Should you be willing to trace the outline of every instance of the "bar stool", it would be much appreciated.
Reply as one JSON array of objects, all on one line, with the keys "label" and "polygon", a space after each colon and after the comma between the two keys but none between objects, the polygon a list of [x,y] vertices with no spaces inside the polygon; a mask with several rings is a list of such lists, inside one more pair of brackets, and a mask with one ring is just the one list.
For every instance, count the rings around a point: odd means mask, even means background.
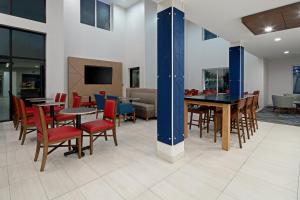
[{"label": "bar stool", "polygon": [[254,125],[253,119],[252,116],[252,108],[253,100],[253,96],[251,96],[246,98],[246,103],[245,107],[243,111],[243,118],[246,124],[246,128],[247,134],[248,139],[250,139],[249,129],[251,131],[251,135],[253,135]]},{"label": "bar stool", "polygon": [[253,98],[252,109],[252,117],[254,128],[254,133],[257,128],[258,130],[258,125],[256,112],[258,103],[258,97],[256,94]]},{"label": "bar stool", "polygon": [[[203,106],[199,106],[193,105],[187,110],[191,113],[190,117],[189,128],[190,130],[192,125],[196,126],[200,128],[200,138],[202,137],[202,133],[203,125],[205,125],[205,118],[209,119],[208,118],[209,114],[209,110],[208,107]],[[199,119],[198,120],[194,120],[193,117],[194,114],[198,114],[199,115]],[[197,122],[198,123],[193,123],[193,122]],[[203,117],[204,114],[204,119]]]},{"label": "bar stool", "polygon": [[[240,99],[237,104],[231,107],[231,130],[235,128],[237,129],[237,131],[239,143],[240,148],[242,148],[242,144],[241,139],[243,137],[244,144],[246,142],[244,128],[243,117],[243,113],[245,109],[245,99]],[[242,135],[240,132],[242,129]]]}]

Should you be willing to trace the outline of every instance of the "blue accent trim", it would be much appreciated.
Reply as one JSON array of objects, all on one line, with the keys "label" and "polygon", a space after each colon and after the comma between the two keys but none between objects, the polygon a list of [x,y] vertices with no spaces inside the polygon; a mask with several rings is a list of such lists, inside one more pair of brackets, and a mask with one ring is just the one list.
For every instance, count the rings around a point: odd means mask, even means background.
[{"label": "blue accent trim", "polygon": [[[157,95],[157,121],[158,141],[170,145],[175,145],[184,140],[184,118],[183,114],[184,104],[184,31],[184,13],[178,9],[174,8],[172,13],[172,6],[158,13],[157,33],[158,33],[157,37],[158,63],[158,80],[157,84],[158,88]],[[173,101],[173,139],[172,136],[172,99]],[[172,51],[173,53],[173,71],[174,75],[172,78]],[[172,16],[173,14],[173,34],[172,31]],[[172,33],[173,35],[173,52],[172,49]],[[172,80],[173,82],[173,99],[172,96]]]},{"label": "blue accent trim", "polygon": [[231,47],[229,50],[229,66],[230,94],[232,98],[242,98],[244,95],[244,48],[240,46],[235,46],[237,47]]}]

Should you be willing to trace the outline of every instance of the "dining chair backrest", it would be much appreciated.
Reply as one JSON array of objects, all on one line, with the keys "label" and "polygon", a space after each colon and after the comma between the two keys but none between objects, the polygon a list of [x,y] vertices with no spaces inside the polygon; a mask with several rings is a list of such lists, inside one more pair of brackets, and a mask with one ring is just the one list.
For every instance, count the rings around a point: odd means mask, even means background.
[{"label": "dining chair backrest", "polygon": [[56,93],[55,100],[55,102],[59,102],[60,98],[61,98],[61,94],[60,93]]},{"label": "dining chair backrest", "polygon": [[256,110],[258,102],[258,97],[256,94],[254,97],[253,95],[252,109],[255,110]]},{"label": "dining chair backrest", "polygon": [[73,100],[72,108],[76,108],[80,107],[81,99],[81,97],[79,96],[75,96],[74,95]]},{"label": "dining chair backrest", "polygon": [[247,110],[251,110],[252,108],[253,100],[253,96],[249,96],[251,97],[247,97],[246,100],[246,108]]},{"label": "dining chair backrest", "polygon": [[99,110],[104,110],[105,98],[105,96],[100,94],[95,94],[95,98],[98,111]]},{"label": "dining chair backrest", "polygon": [[244,95],[248,95],[250,93],[248,92],[244,92]]},{"label": "dining chair backrest", "polygon": [[238,109],[241,113],[245,107],[246,101],[246,99],[240,99],[238,102]]},{"label": "dining chair backrest", "polygon": [[45,116],[44,110],[40,107],[36,106],[33,106],[34,121],[36,125],[37,131],[37,133],[42,135],[44,143],[48,141],[48,137],[46,121]]},{"label": "dining chair backrest", "polygon": [[66,96],[68,96],[64,93],[62,93],[60,98],[59,102],[65,102],[66,100]]},{"label": "dining chair backrest", "polygon": [[102,91],[99,91],[100,96],[101,95],[105,95],[104,96],[106,95],[106,91],[100,90]]},{"label": "dining chair backrest", "polygon": [[77,92],[72,92],[73,97],[78,96],[79,96]]},{"label": "dining chair backrest", "polygon": [[115,100],[105,100],[104,110],[103,119],[108,119],[112,121],[115,121],[117,109],[117,104]]},{"label": "dining chair backrest", "polygon": [[18,103],[20,108],[20,114],[22,122],[22,123],[27,124],[27,120],[26,109],[24,101],[22,99],[18,99]]}]

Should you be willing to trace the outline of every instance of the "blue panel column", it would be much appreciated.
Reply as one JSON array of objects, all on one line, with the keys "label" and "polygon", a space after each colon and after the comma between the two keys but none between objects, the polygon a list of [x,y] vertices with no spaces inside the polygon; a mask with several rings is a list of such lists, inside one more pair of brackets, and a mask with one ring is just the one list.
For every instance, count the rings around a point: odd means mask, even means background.
[{"label": "blue panel column", "polygon": [[234,47],[230,47],[229,52],[229,68],[230,90],[230,94],[232,98],[242,98],[244,95],[244,48],[241,46],[236,46]]},{"label": "blue panel column", "polygon": [[158,88],[157,99],[157,130],[158,134],[157,138],[158,140],[157,145],[158,155],[167,160],[173,162],[183,156],[184,150],[184,13],[175,7],[170,7],[158,13],[158,19],[157,23],[158,27],[158,33],[157,37],[158,41],[158,66],[158,80],[157,84]]}]

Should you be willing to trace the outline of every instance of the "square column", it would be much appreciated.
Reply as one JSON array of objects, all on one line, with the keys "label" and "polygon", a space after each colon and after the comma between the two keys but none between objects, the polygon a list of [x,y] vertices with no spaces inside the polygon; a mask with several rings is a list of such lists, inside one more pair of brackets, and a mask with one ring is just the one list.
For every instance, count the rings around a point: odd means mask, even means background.
[{"label": "square column", "polygon": [[243,97],[244,95],[244,47],[240,46],[233,46],[235,47],[230,47],[229,52],[229,66],[230,92],[231,98],[236,98],[238,99]]},{"label": "square column", "polygon": [[157,84],[158,88],[157,95],[157,111],[158,115],[157,120],[157,152],[160,157],[170,162],[174,162],[184,156],[184,13],[175,7],[170,7],[158,13],[158,33],[157,38],[158,46],[158,80]]}]

